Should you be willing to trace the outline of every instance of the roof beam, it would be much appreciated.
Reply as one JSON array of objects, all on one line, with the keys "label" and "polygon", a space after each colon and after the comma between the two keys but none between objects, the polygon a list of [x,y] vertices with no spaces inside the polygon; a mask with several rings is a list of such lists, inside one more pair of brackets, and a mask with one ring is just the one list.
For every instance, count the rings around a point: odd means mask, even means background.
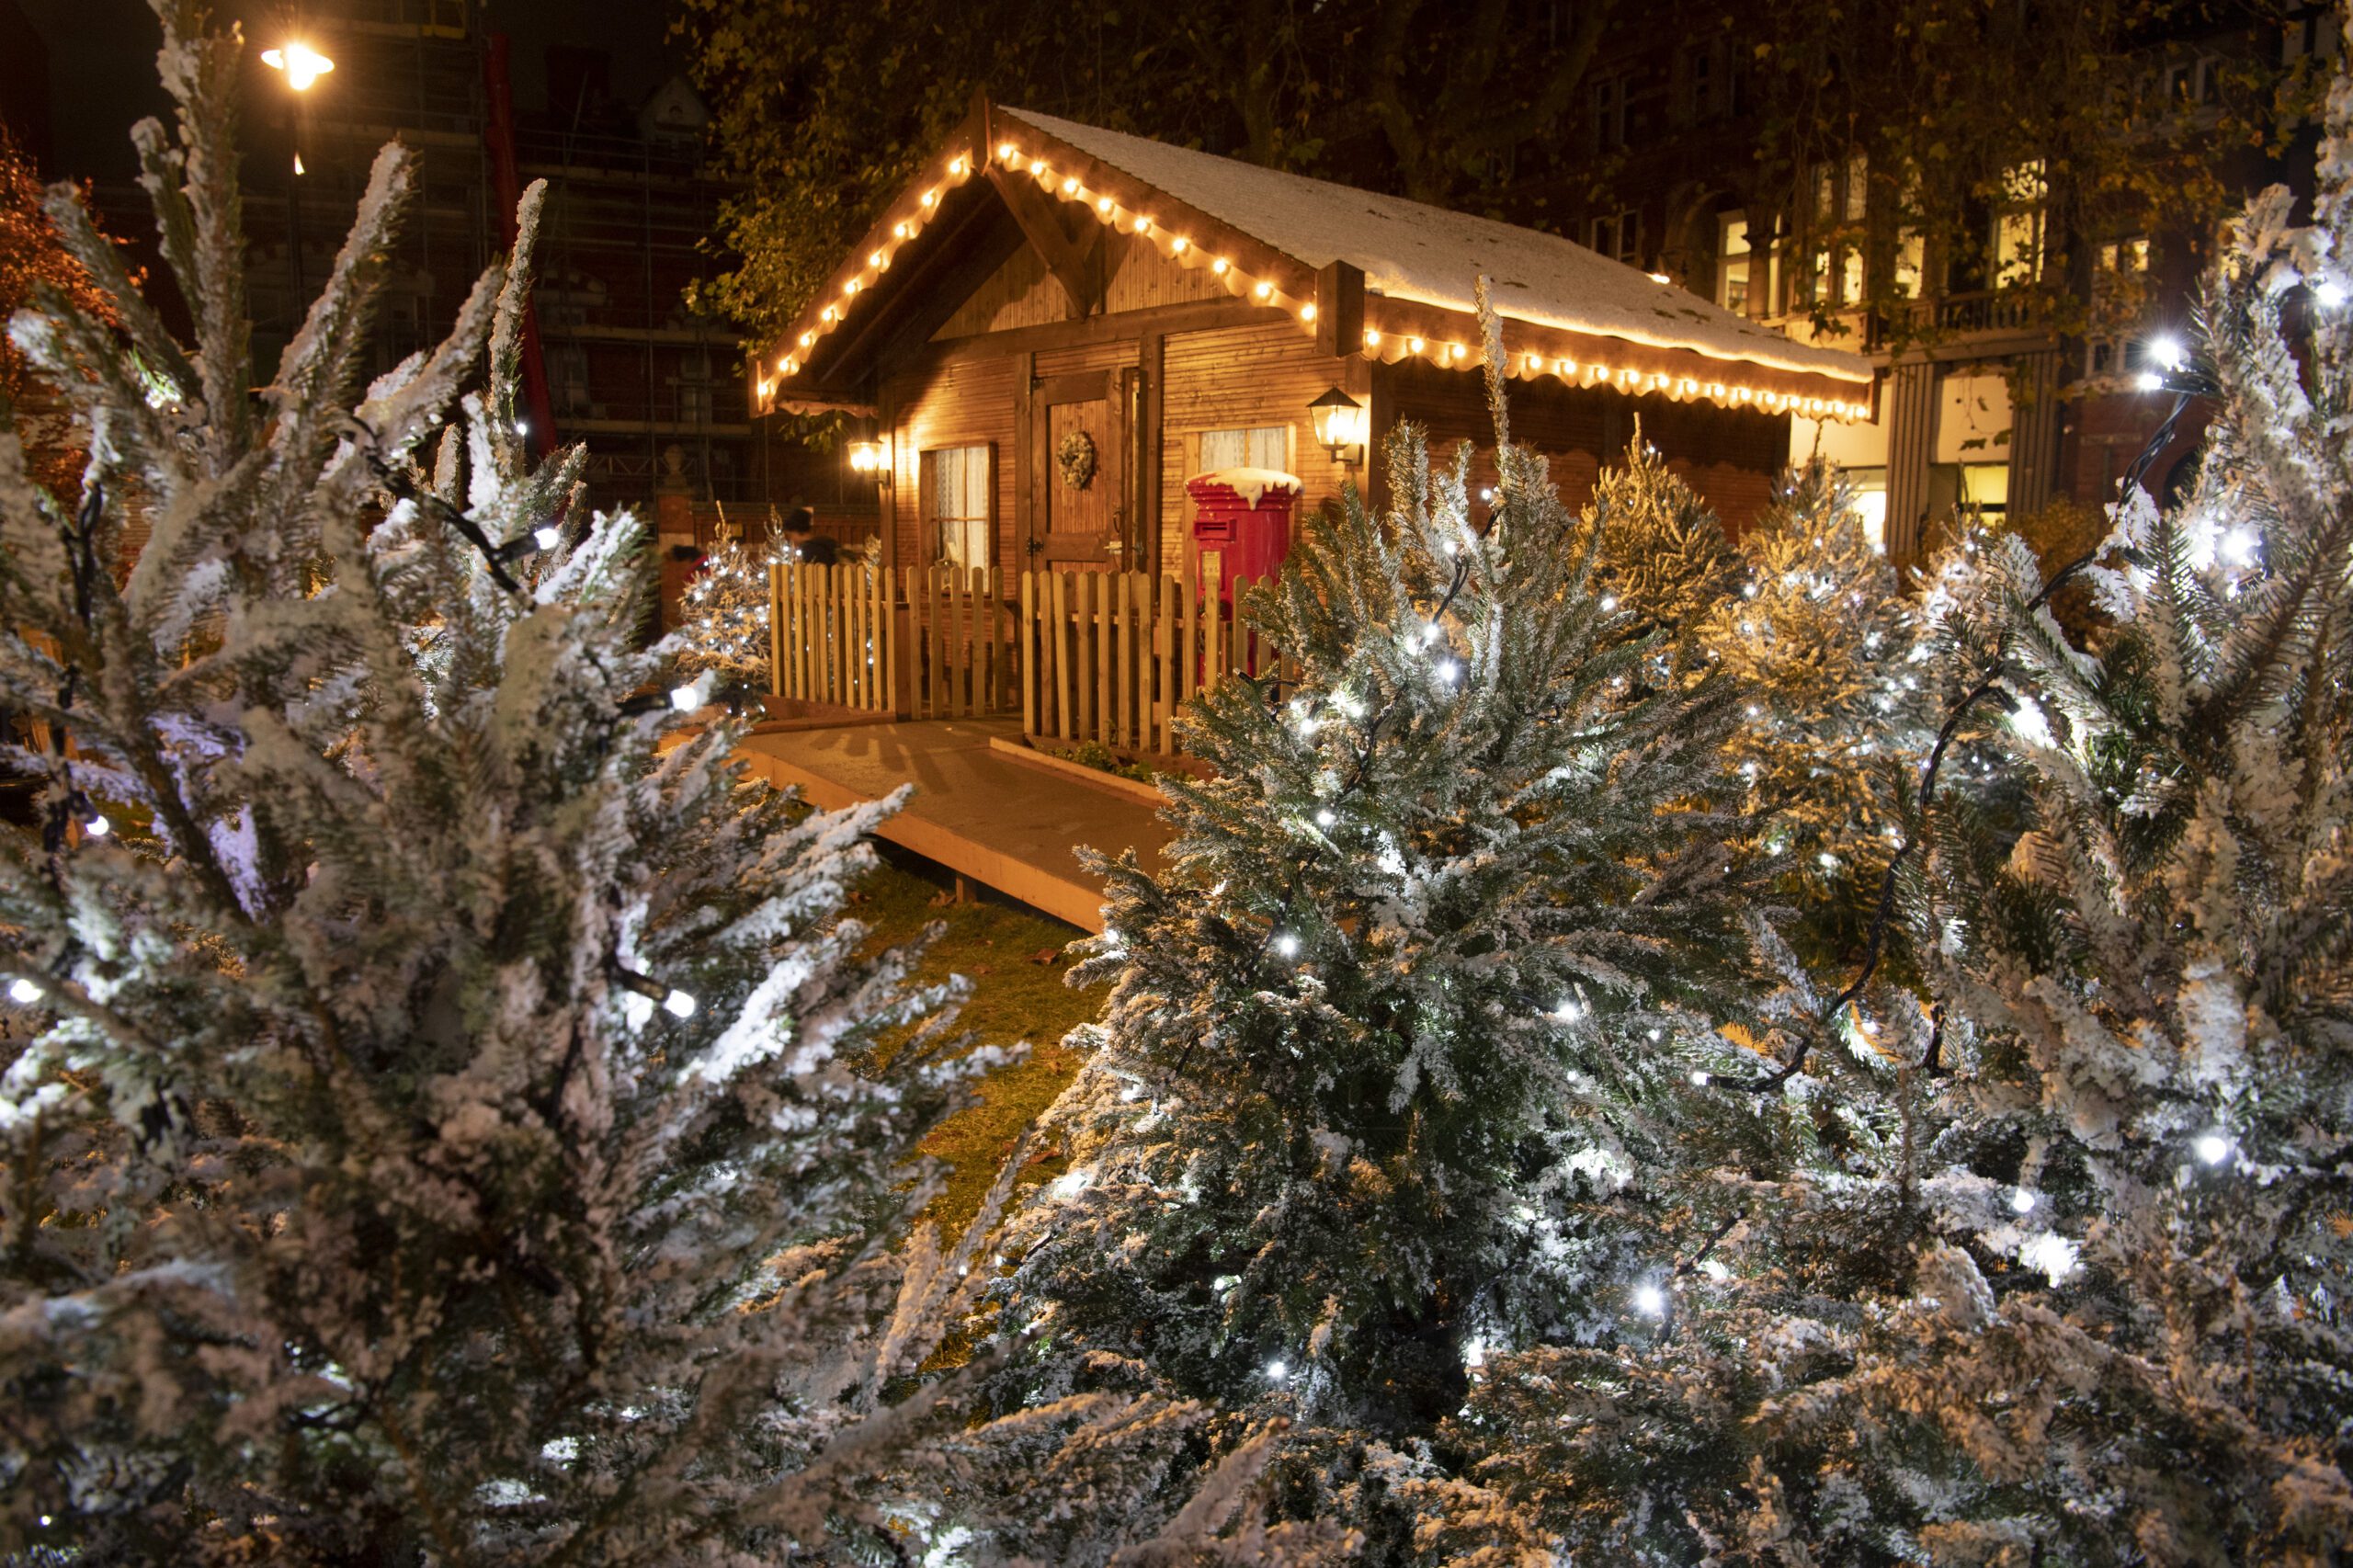
[{"label": "roof beam", "polygon": [[1074,320],[1097,314],[1103,311],[1105,291],[1104,235],[1101,226],[1080,215],[1077,232],[1071,227],[1072,208],[1049,197],[1031,181],[1006,174],[994,160],[986,167],[986,176],[1069,299]]}]

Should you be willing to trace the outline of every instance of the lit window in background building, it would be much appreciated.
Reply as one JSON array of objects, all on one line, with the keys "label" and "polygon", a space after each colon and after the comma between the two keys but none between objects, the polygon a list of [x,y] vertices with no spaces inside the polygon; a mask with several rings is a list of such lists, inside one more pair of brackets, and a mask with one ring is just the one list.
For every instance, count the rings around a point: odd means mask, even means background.
[{"label": "lit window in background building", "polygon": [[1719,217],[1717,303],[1737,313],[1746,313],[1750,290],[1751,258],[1747,220],[1745,213],[1727,213]]}]

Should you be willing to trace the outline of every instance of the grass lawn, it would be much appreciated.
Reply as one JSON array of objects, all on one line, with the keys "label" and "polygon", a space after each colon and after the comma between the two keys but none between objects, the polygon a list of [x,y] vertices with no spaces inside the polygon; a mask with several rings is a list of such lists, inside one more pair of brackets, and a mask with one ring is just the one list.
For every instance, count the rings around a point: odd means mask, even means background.
[{"label": "grass lawn", "polygon": [[[946,1187],[926,1212],[949,1238],[971,1218],[1022,1133],[1072,1079],[1080,1059],[1061,1043],[1068,1029],[1097,1016],[1106,987],[1074,990],[1062,983],[1069,965],[1060,949],[1082,932],[1026,908],[997,903],[950,903],[940,881],[887,860],[858,891],[847,913],[872,927],[871,948],[904,943],[935,920],[948,928],[927,951],[914,978],[926,983],[961,972],[972,986],[958,1024],[984,1043],[1029,1042],[1028,1059],[993,1074],[979,1085],[979,1102],[943,1123],[922,1146],[946,1166]],[[1039,1160],[1024,1180],[1051,1176],[1053,1163]],[[1051,962],[1034,961],[1051,949]]]}]

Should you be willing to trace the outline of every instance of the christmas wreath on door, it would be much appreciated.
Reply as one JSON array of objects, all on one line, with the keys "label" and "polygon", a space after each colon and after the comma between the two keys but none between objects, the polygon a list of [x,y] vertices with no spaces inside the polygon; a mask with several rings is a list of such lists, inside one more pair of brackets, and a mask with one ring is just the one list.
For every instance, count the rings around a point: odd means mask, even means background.
[{"label": "christmas wreath on door", "polygon": [[1097,470],[1097,457],[1096,446],[1090,436],[1083,430],[1074,430],[1067,434],[1059,444],[1056,460],[1057,469],[1063,483],[1071,488],[1084,490],[1089,486]]}]

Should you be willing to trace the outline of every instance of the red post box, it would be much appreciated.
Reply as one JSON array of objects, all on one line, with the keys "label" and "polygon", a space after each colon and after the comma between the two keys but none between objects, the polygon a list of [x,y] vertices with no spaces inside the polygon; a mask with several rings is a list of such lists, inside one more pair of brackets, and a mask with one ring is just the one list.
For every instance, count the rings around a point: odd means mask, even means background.
[{"label": "red post box", "polygon": [[1188,482],[1188,491],[1195,505],[1193,536],[1199,554],[1216,554],[1219,597],[1230,604],[1236,577],[1257,579],[1273,575],[1288,553],[1294,512],[1302,485],[1295,475],[1269,469],[1231,468],[1201,474]]}]

